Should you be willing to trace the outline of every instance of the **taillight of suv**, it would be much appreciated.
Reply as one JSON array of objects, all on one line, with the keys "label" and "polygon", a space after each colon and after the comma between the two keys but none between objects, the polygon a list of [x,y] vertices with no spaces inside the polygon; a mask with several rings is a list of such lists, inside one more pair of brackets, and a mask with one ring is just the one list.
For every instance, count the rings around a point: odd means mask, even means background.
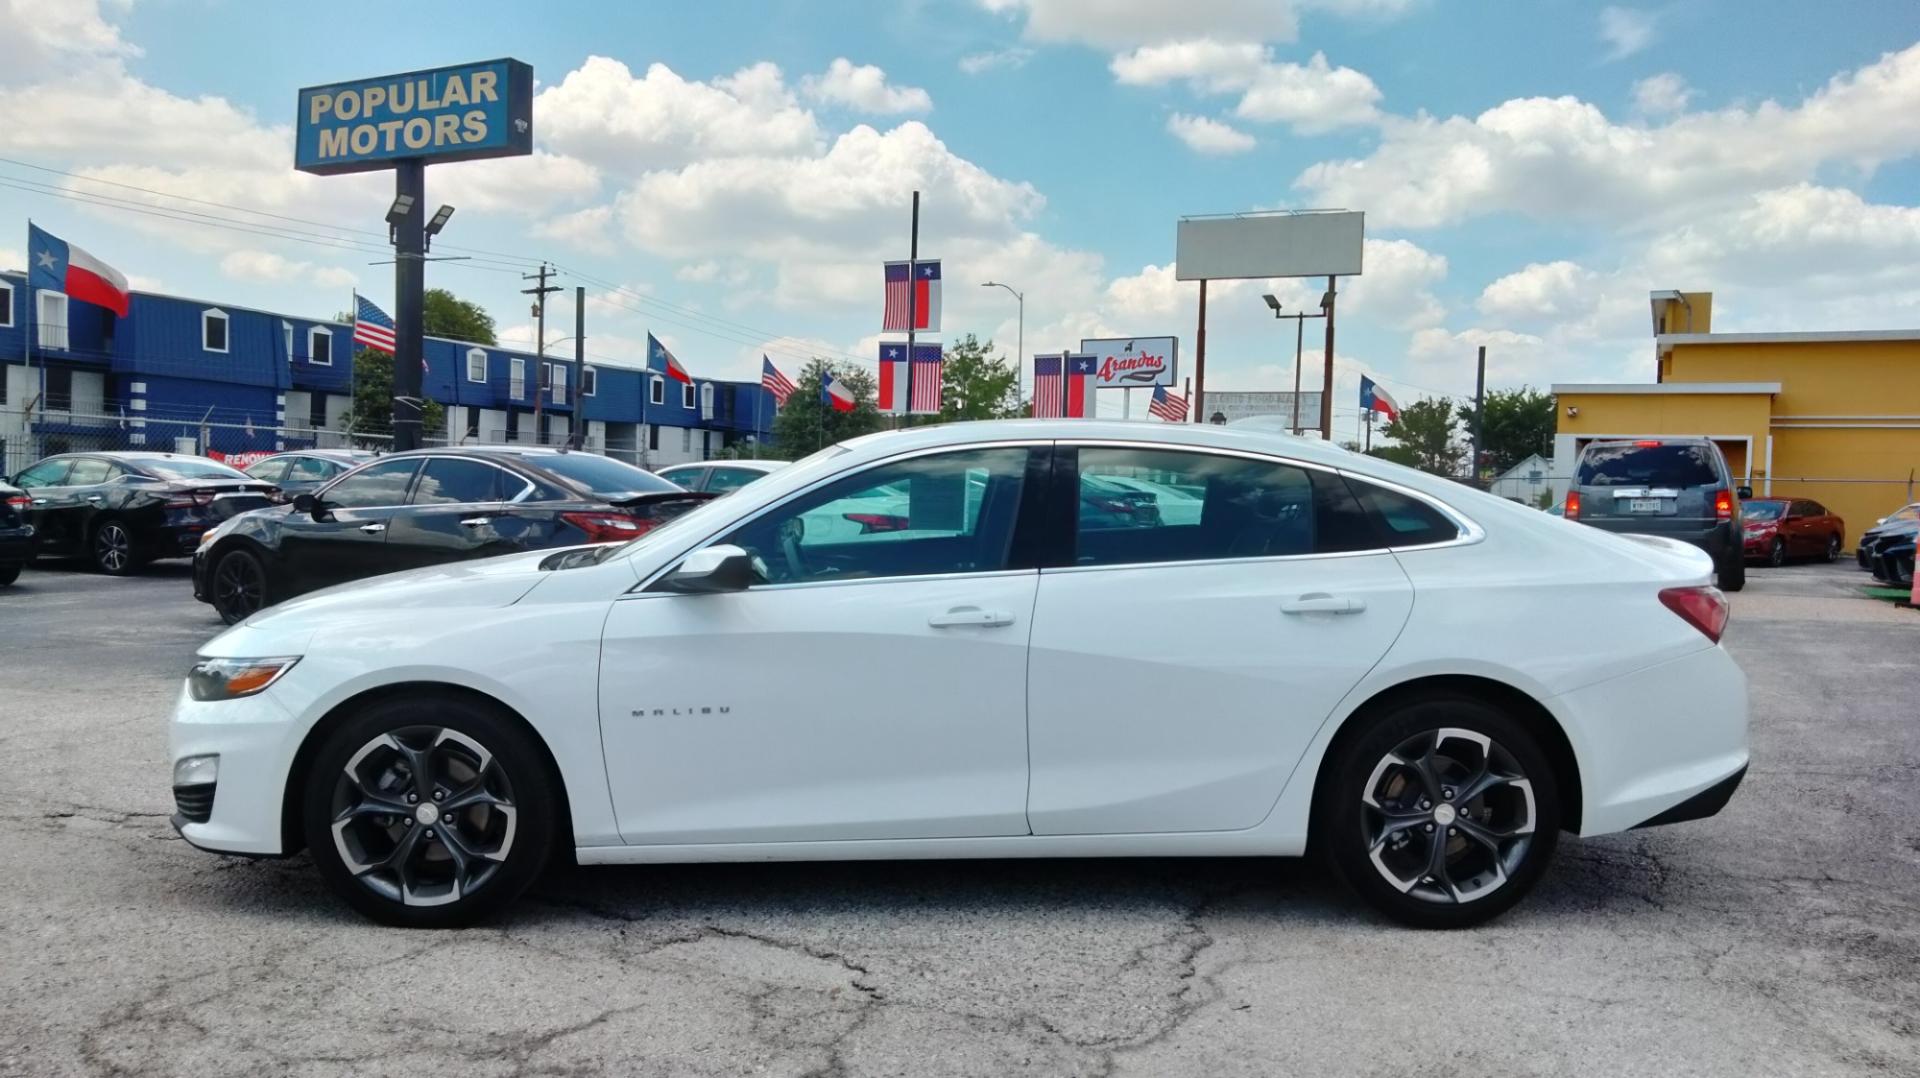
[{"label": "taillight of suv", "polygon": [[1662,603],[1716,644],[1720,641],[1729,617],[1729,607],[1724,595],[1716,586],[1690,586],[1664,589],[1658,593]]},{"label": "taillight of suv", "polygon": [[1716,520],[1722,522],[1731,521],[1733,510],[1733,499],[1732,492],[1724,488],[1713,491],[1713,503]]}]

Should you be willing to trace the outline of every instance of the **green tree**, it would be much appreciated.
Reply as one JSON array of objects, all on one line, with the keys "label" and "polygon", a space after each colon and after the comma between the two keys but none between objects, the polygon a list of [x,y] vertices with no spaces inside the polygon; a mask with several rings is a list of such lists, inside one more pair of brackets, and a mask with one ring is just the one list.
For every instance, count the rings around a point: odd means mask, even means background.
[{"label": "green tree", "polygon": [[943,367],[942,408],[938,419],[942,422],[1012,418],[1025,414],[1018,391],[1019,368],[1003,356],[993,355],[993,341],[980,342],[974,334],[968,334],[955,342],[945,352]]},{"label": "green tree", "polygon": [[427,289],[424,296],[423,319],[424,331],[426,335],[492,346],[497,344],[494,319],[478,304],[460,299],[447,289]]},{"label": "green tree", "polygon": [[[796,389],[775,417],[772,430],[774,442],[770,454],[792,459],[805,456],[824,446],[881,429],[883,418],[877,410],[875,375],[853,363],[835,363],[816,356],[806,363],[795,381]],[[858,404],[852,412],[839,412],[821,403],[822,376],[829,371],[852,391]]]},{"label": "green tree", "polygon": [[1427,398],[1410,404],[1400,410],[1399,417],[1382,428],[1384,435],[1397,444],[1392,449],[1405,451],[1407,459],[1402,460],[1381,450],[1377,455],[1441,475],[1458,475],[1463,464],[1464,447],[1459,438],[1458,417],[1454,403],[1445,398]]},{"label": "green tree", "polygon": [[1418,455],[1411,447],[1403,445],[1380,444],[1366,450],[1367,455],[1409,467],[1420,467]]},{"label": "green tree", "polygon": [[[1481,464],[1496,473],[1503,472],[1536,453],[1551,457],[1557,424],[1557,405],[1553,395],[1523,386],[1519,389],[1489,391],[1485,397],[1482,448],[1485,458]],[[1461,406],[1464,420],[1471,424],[1472,409],[1470,401]]]},{"label": "green tree", "polygon": [[[383,352],[362,348],[354,352],[352,408],[349,419],[351,429],[355,434],[389,435],[392,431],[393,385],[393,357]],[[445,410],[439,402],[429,400],[424,403],[422,417],[424,434],[430,437],[443,435],[445,431]]]}]

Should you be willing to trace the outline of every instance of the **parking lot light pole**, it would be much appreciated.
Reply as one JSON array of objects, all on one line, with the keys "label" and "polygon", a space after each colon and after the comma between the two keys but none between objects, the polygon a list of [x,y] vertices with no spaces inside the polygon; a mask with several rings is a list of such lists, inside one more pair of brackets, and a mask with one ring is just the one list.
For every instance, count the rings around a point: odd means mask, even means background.
[{"label": "parking lot light pole", "polygon": [[1283,314],[1283,306],[1273,294],[1265,294],[1262,298],[1274,312],[1277,319],[1296,319],[1296,353],[1292,407],[1291,432],[1297,436],[1301,433],[1300,416],[1301,369],[1302,369],[1304,321],[1309,318],[1325,318],[1325,312],[1310,315],[1303,312],[1294,314]]},{"label": "parking lot light pole", "polygon": [[1024,375],[1025,356],[1024,351],[1024,294],[1009,285],[994,281],[982,282],[981,287],[1000,287],[1014,295],[1018,303],[1017,337],[1015,366],[1016,374],[1016,383],[1015,387],[1017,402],[1021,395],[1021,386]]}]

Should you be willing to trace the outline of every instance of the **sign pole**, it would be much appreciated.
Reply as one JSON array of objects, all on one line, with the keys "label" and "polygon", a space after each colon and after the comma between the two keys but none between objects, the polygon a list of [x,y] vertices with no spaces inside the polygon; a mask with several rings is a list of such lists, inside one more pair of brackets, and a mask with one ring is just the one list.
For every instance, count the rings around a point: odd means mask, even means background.
[{"label": "sign pole", "polygon": [[396,200],[409,199],[406,211],[393,221],[395,257],[395,340],[392,414],[393,450],[401,451],[420,448],[422,441],[422,382],[425,234],[424,160],[410,157],[395,162]]},{"label": "sign pole", "polygon": [[1332,406],[1334,387],[1335,333],[1335,277],[1329,274],[1325,310],[1326,320],[1325,363],[1320,421],[1323,439],[1331,442]]},{"label": "sign pole", "polygon": [[1292,407],[1292,432],[1296,437],[1301,434],[1300,411],[1301,377],[1304,322],[1304,316],[1296,314],[1296,355]]},{"label": "sign pole", "polygon": [[1195,372],[1192,379],[1196,386],[1188,398],[1192,406],[1192,422],[1197,423],[1202,421],[1204,385],[1206,330],[1207,280],[1201,279],[1199,283],[1198,319],[1196,338]]}]

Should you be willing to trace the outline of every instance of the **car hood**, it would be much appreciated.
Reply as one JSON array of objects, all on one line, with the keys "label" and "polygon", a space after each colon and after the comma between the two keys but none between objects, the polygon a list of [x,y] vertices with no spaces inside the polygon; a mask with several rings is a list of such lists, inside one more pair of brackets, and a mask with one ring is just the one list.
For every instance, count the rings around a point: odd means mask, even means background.
[{"label": "car hood", "polygon": [[244,623],[249,627],[266,629],[317,628],[327,622],[374,612],[429,609],[496,608],[513,605],[548,576],[538,566],[554,551],[540,550],[487,559],[459,562],[373,577],[316,591],[258,612]]}]

